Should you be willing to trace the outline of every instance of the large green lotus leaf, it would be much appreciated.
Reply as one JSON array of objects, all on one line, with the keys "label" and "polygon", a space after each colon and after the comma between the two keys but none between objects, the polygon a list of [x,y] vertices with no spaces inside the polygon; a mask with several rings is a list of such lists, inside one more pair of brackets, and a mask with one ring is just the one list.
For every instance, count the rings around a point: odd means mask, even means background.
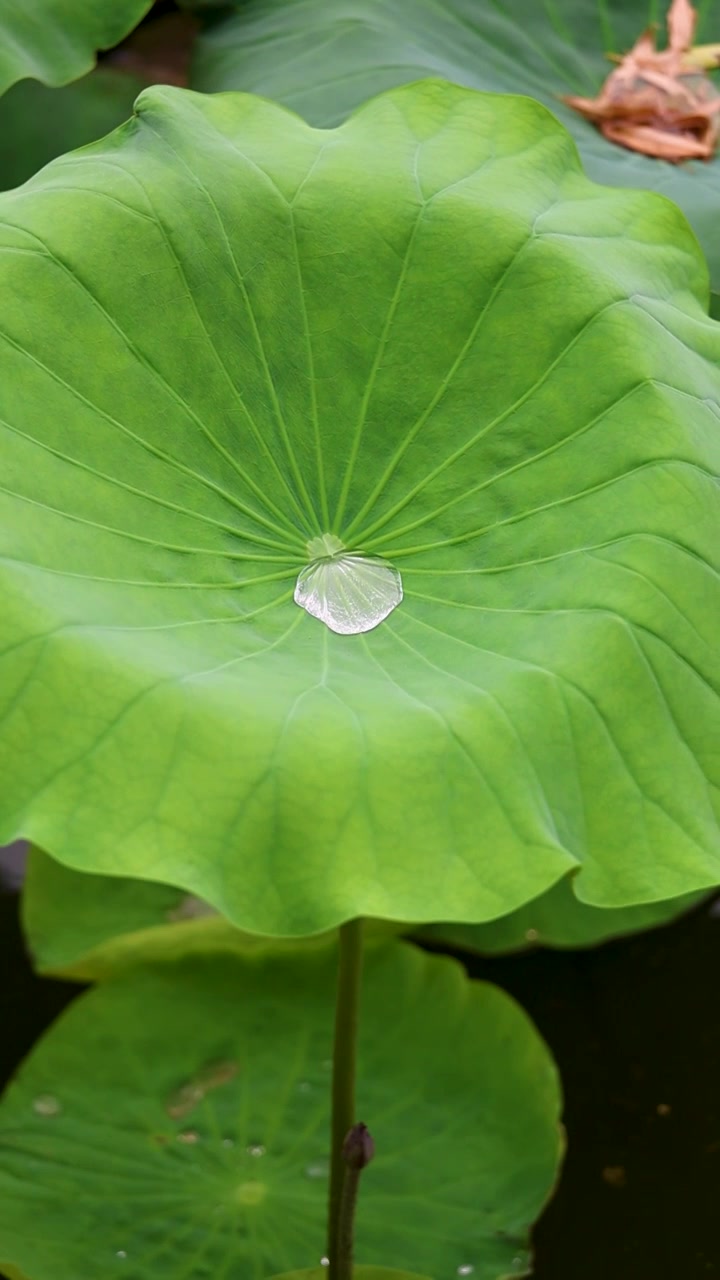
[{"label": "large green lotus leaf", "polygon": [[[318,1265],[323,1254],[335,955],[298,953],[290,958],[212,958],[140,971],[94,989],[71,1006],[30,1056],[0,1109],[0,1257],[32,1280],[105,1280],[119,1273],[135,1280],[214,1280],[231,1275],[256,1280],[290,1269]],[[458,963],[396,943],[368,953],[364,990],[359,1068],[359,1113],[371,1127],[378,1154],[363,1177],[357,1235],[357,1263],[425,1271],[438,1280],[455,1280],[459,1267],[472,1266],[474,1280],[494,1280],[510,1271],[527,1274],[529,1228],[551,1190],[561,1154],[558,1080],[547,1049],[519,1007],[498,988],[469,982]]]},{"label": "large green lotus leaf", "polygon": [[[245,0],[238,10],[199,38],[191,84],[202,90],[244,89],[282,101],[316,125],[335,125],[364,100],[394,85],[431,75],[483,90],[529,94],[549,106],[575,136],[589,175],[599,182],[658,190],[676,201],[688,216],[708,256],[715,290],[720,292],[720,160],[674,165],[641,156],[607,142],[595,128],[559,100],[562,94],[594,95],[611,69],[605,53],[625,51],[652,20],[663,19],[667,5],[656,0],[554,0],[546,5],[529,0],[502,7],[492,0],[281,0]],[[720,0],[706,0],[699,8],[698,40],[720,41]]]},{"label": "large green lotus leaf", "polygon": [[15,85],[0,101],[0,190],[19,185],[55,157],[100,138],[131,116],[133,102],[143,85],[137,78],[102,66],[76,83],[55,90],[30,80]]},{"label": "large green lotus leaf", "polygon": [[53,86],[60,86],[78,78],[92,68],[97,51],[113,47],[131,31],[152,6],[153,0],[67,0],[22,0],[21,4],[6,0],[0,10],[0,94],[20,79],[31,78]]},{"label": "large green lotus leaf", "polygon": [[[539,104],[430,83],[383,95],[334,132],[315,131],[279,107],[250,97],[152,89],[139,98],[139,117],[101,144],[55,162],[19,191],[0,196],[2,546],[0,839],[22,833],[76,869],[170,882],[202,897],[251,933],[314,933],[358,914],[413,921],[493,919],[538,896],[573,868],[578,897],[600,907],[659,901],[714,885],[720,880],[718,638],[720,627],[720,327],[705,317],[706,271],[680,212],[651,193],[601,190],[583,178],[570,137]],[[330,528],[349,548],[385,557],[401,570],[406,597],[385,622],[365,635],[337,635],[292,602],[309,539]]]},{"label": "large green lotus leaf", "polygon": [[420,937],[482,953],[503,953],[538,945],[560,948],[581,948],[595,945],[616,937],[668,923],[698,903],[704,895],[690,895],[666,901],[625,908],[596,908],[579,901],[572,890],[572,877],[566,877],[544,895],[506,916],[486,924],[439,923],[422,929]]},{"label": "large green lotus leaf", "polygon": [[[171,886],[138,880],[76,872],[36,848],[30,849],[22,898],[23,925],[35,966],[42,973],[88,981],[99,980],[140,963],[168,961],[198,953],[297,950],[298,942],[242,933],[201,900]],[[373,919],[365,924],[366,943],[373,944],[399,931],[392,923]],[[306,940],[304,945],[326,947],[333,944],[335,934],[322,934]]]}]

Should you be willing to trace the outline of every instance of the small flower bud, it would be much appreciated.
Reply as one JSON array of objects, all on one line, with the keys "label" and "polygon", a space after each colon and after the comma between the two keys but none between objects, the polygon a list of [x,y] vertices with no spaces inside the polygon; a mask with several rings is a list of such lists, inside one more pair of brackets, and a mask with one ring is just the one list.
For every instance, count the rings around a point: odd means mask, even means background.
[{"label": "small flower bud", "polygon": [[359,1122],[350,1129],[343,1143],[343,1155],[345,1162],[350,1169],[360,1171],[368,1165],[374,1156],[375,1150],[373,1139],[367,1127]]}]

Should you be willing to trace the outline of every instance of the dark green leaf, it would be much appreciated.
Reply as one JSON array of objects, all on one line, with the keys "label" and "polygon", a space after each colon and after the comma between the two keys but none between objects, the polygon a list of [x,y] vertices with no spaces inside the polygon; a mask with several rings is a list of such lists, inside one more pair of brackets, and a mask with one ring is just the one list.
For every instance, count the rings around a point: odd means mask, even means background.
[{"label": "dark green leaf", "polygon": [[96,70],[78,82],[60,89],[52,89],[30,80],[17,84],[0,101],[0,189],[7,189],[21,184],[56,156],[99,139],[131,116],[134,99],[144,85],[134,77],[103,67]]},{"label": "dark green leaf", "polygon": [[[220,1280],[224,1275],[261,1280],[276,1272],[316,1265],[323,1254],[334,954],[303,954],[248,963],[229,956],[134,973],[82,995],[31,1054],[0,1109],[0,1258],[32,1280],[101,1280],[124,1275],[133,1280]],[[363,999],[359,1107],[375,1138],[377,1156],[363,1176],[357,1238],[357,1262],[425,1270],[437,1280],[455,1280],[461,1266],[473,1266],[473,1280],[527,1272],[527,1232],[553,1186],[560,1155],[558,1079],[546,1049],[521,1010],[498,988],[468,982],[459,965],[398,943],[369,953]]]},{"label": "dark green leaf", "polygon": [[96,52],[112,47],[131,31],[152,6],[153,0],[27,0],[16,3],[4,3],[0,15],[0,94],[22,78],[31,78],[53,86],[60,86],[80,77],[94,65]]}]

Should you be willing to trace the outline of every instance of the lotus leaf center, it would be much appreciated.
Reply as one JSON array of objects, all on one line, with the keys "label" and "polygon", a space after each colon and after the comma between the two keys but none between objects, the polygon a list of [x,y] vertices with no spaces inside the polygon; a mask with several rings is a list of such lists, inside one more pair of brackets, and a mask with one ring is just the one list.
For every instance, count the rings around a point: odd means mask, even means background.
[{"label": "lotus leaf center", "polygon": [[236,1193],[236,1199],[239,1204],[245,1207],[251,1207],[256,1206],[262,1203],[266,1197],[268,1188],[264,1182],[253,1180],[241,1183],[238,1187]]}]

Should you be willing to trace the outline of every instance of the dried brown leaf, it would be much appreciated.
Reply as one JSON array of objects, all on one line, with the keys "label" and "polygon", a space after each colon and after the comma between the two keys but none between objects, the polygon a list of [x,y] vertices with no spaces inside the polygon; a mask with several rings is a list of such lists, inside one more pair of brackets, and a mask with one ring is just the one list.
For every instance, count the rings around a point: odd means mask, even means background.
[{"label": "dried brown leaf", "polygon": [[675,0],[668,13],[667,22],[670,50],[683,53],[691,47],[693,40],[697,18],[696,12],[688,0]]},{"label": "dried brown leaf", "polygon": [[[596,125],[609,141],[627,148],[674,163],[693,158],[711,159],[720,137],[720,94],[703,70],[709,63],[693,60],[692,41],[698,16],[688,0],[673,0],[667,18],[669,42],[667,50],[656,50],[654,27],[644,31],[607,79],[597,97],[592,99],[569,95],[562,98],[566,103]],[[704,46],[711,51],[718,46]]]},{"label": "dried brown leaf", "polygon": [[690,136],[670,135],[662,130],[646,125],[607,121],[601,127],[601,132],[610,141],[643,154],[656,158],[663,158],[674,163],[684,159],[709,159],[714,151],[711,144],[701,142]]}]

